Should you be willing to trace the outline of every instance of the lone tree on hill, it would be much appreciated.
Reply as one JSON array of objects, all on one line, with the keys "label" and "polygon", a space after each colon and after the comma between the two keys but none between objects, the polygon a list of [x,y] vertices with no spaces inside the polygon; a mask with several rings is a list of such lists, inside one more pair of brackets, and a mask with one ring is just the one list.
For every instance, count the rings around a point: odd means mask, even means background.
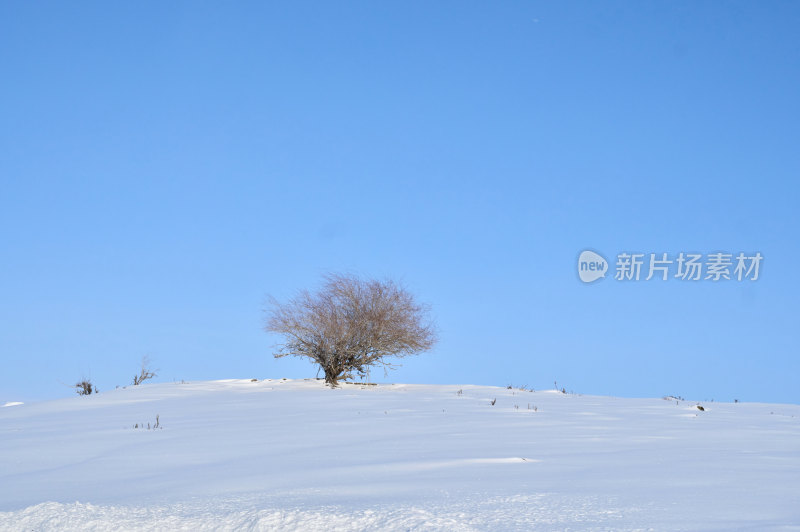
[{"label": "lone tree on hill", "polygon": [[327,274],[322,289],[313,294],[305,290],[283,305],[270,296],[268,314],[264,330],[282,335],[285,341],[278,345],[279,349],[274,356],[278,358],[290,355],[309,358],[324,371],[326,383],[335,387],[340,379],[352,378],[354,373],[363,377],[370,366],[381,365],[385,370],[395,367],[385,360],[389,357],[403,357],[420,353],[433,347],[438,340],[434,325],[428,316],[429,307],[416,302],[410,293],[392,281],[364,280],[353,275]]}]

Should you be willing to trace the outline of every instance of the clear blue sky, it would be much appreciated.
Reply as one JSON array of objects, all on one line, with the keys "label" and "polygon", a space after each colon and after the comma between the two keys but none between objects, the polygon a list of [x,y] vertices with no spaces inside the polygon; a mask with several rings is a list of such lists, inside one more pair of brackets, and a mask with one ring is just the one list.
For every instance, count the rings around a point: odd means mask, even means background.
[{"label": "clear blue sky", "polygon": [[[522,384],[620,396],[678,395],[700,400],[800,402],[799,325],[800,5],[795,2],[133,2],[7,2],[0,4],[0,402],[71,396],[68,385],[87,376],[103,391],[129,383],[143,355],[150,355],[161,381],[259,377],[312,378],[317,370],[307,361],[271,358],[273,338],[261,331],[265,294],[284,299],[300,288],[316,288],[324,272],[341,271],[398,279],[434,309],[442,340],[435,351],[407,360],[387,381],[426,383]],[[613,260],[618,252],[761,252],[765,259],[757,282],[579,282],[575,260],[588,247]]]}]

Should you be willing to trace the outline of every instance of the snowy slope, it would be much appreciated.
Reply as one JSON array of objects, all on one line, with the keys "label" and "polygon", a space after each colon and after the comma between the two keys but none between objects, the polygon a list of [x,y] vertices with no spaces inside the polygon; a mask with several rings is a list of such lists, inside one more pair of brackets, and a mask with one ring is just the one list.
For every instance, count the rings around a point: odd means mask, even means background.
[{"label": "snowy slope", "polygon": [[702,412],[692,402],[658,399],[623,399],[474,386],[397,385],[325,387],[320,381],[236,380],[217,382],[153,384],[49,402],[0,407],[0,530],[275,530],[800,530],[800,407],[792,405],[704,403]]}]

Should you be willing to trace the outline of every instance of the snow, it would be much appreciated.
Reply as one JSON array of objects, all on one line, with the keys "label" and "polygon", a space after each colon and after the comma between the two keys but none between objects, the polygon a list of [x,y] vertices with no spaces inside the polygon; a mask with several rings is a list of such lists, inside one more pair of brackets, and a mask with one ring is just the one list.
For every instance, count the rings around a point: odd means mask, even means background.
[{"label": "snow", "polygon": [[478,386],[424,385],[345,385],[332,390],[319,381],[263,380],[251,383],[250,379],[192,383],[143,384],[89,396],[26,404],[0,410],[0,529],[5,530],[712,530],[800,530],[800,405],[701,403],[669,399],[626,399]]}]

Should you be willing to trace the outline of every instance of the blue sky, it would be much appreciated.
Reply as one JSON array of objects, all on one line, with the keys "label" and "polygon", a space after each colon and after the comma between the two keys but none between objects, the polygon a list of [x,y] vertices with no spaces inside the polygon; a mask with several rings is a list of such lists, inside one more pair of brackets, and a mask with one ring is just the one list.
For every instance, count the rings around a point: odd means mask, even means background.
[{"label": "blue sky", "polygon": [[[376,381],[564,387],[579,393],[624,396],[680,395],[699,400],[799,402],[798,313],[800,122],[800,5],[790,2],[403,2],[144,2],[110,5],[106,2],[3,2],[0,6],[0,351],[0,401],[32,401],[73,395],[69,385],[87,376],[103,391],[130,383],[143,354],[160,370],[156,381],[315,376],[315,367],[302,360],[271,358],[273,338],[261,331],[265,295],[285,299],[299,289],[317,287],[324,272],[341,271],[396,279],[432,307],[442,338],[435,351],[404,360],[402,368]],[[579,281],[576,261],[583,249],[597,250],[613,263],[619,252],[760,252],[764,257],[758,282]]]}]

